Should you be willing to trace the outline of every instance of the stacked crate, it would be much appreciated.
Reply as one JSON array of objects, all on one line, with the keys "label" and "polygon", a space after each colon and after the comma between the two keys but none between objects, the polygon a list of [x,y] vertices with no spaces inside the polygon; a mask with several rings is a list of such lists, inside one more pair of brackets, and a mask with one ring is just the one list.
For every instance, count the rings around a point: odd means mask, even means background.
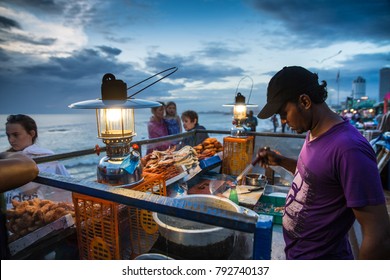
[{"label": "stacked crate", "polygon": [[[146,210],[120,204],[110,201],[76,193],[72,194],[75,209],[77,236],[79,249],[80,259],[132,259],[137,256],[148,252],[158,238],[158,227],[152,217],[152,213]],[[144,174],[144,181],[130,189],[150,193],[158,195],[166,196],[166,186],[162,176],[157,174]]]},{"label": "stacked crate", "polygon": [[249,164],[251,163],[253,154],[253,147],[254,147],[253,143],[254,139],[252,135],[244,138],[232,137],[225,137],[223,143],[223,152],[222,169],[222,173],[225,174],[235,176],[239,175],[245,168]]}]

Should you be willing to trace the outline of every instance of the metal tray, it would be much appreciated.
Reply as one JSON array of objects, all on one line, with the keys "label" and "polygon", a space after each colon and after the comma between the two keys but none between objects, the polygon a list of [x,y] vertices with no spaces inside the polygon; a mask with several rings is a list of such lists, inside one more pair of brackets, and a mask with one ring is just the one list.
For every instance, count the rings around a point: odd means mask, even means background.
[{"label": "metal tray", "polygon": [[271,185],[267,184],[264,190],[263,195],[271,195],[273,193],[283,193],[287,194],[289,190],[290,187],[289,186],[285,186]]}]

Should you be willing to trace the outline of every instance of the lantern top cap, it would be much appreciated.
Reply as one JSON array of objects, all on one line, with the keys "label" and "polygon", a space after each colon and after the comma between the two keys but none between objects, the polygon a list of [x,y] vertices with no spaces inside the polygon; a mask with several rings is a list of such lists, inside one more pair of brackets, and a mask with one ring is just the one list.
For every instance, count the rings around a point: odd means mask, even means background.
[{"label": "lantern top cap", "polygon": [[238,92],[236,96],[235,97],[235,103],[225,104],[222,106],[227,107],[233,107],[237,105],[246,105],[248,107],[255,107],[259,106],[257,104],[253,104],[245,103],[245,96]]},{"label": "lantern top cap", "polygon": [[76,109],[106,109],[111,108],[126,109],[134,109],[147,108],[158,107],[162,105],[158,102],[145,100],[141,99],[127,98],[127,84],[121,80],[117,80],[113,74],[108,73],[103,76],[102,80],[101,91],[101,99],[88,100],[74,103],[68,106],[69,108]]}]

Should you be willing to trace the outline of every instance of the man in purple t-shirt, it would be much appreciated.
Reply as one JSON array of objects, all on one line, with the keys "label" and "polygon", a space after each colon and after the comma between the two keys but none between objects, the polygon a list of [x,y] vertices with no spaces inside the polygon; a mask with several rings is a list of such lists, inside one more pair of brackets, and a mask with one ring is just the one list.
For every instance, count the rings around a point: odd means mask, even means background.
[{"label": "man in purple t-shirt", "polygon": [[283,68],[269,82],[267,94],[267,103],[257,117],[265,120],[277,112],[283,121],[298,133],[308,132],[304,144],[297,160],[284,157],[268,149],[259,149],[260,166],[279,165],[294,173],[294,179],[286,199],[285,210],[283,218],[283,232],[286,245],[285,250],[287,259],[354,259],[348,237],[348,233],[356,218],[362,228],[363,238],[359,252],[358,259],[390,259],[390,223],[374,151],[365,138],[352,126],[329,108],[325,102],[327,97],[326,82],[318,83],[318,76],[302,67],[292,66]]}]

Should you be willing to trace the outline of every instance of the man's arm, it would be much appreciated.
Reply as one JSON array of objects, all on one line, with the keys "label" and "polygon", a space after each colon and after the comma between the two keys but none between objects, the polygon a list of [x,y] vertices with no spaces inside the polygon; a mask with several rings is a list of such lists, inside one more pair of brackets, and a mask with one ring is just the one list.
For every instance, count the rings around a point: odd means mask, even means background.
[{"label": "man's arm", "polygon": [[26,156],[18,153],[8,153],[0,153],[0,192],[4,192],[9,190],[23,185],[33,180],[39,174],[39,170],[36,164],[33,160]]},{"label": "man's arm", "polygon": [[363,240],[359,252],[359,259],[390,259],[390,221],[386,206],[384,203],[383,205],[367,206],[359,208],[353,208],[353,211],[362,229]]},{"label": "man's arm", "polygon": [[287,170],[294,174],[297,164],[297,160],[280,155],[271,150],[267,148],[260,148],[257,154],[258,157],[260,158],[259,163],[261,167],[266,168],[269,166],[281,166]]}]

